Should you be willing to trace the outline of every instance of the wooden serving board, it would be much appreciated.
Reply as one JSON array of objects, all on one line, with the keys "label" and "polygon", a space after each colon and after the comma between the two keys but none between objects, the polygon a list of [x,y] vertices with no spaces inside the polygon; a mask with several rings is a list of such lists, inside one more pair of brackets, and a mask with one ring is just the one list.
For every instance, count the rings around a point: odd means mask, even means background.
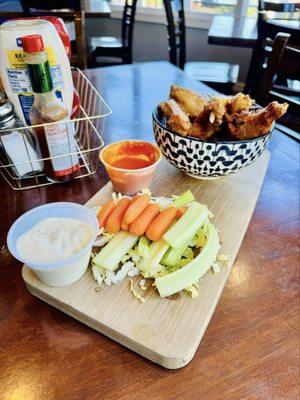
[{"label": "wooden serving board", "polygon": [[[231,262],[226,266],[222,266],[220,274],[215,274],[210,271],[204,276],[199,289],[199,297],[191,299],[184,292],[162,300],[152,286],[145,292],[140,289],[136,278],[136,288],[145,298],[145,304],[141,303],[133,297],[129,289],[129,280],[127,279],[120,284],[111,286],[103,286],[99,292],[95,290],[97,285],[92,276],[91,268],[77,283],[63,287],[50,287],[39,281],[27,266],[23,266],[23,278],[30,293],[143,356],[167,368],[174,369],[182,367],[191,361],[215,309],[237,254],[255,207],[271,154],[266,150],[257,161],[240,173],[212,181],[206,181],[190,178],[163,160],[152,186],[153,196],[169,196],[183,193],[186,189],[191,189],[197,200],[208,205],[215,216],[213,222],[221,232],[222,249],[220,253],[230,255]],[[100,205],[111,196],[112,188],[110,182],[100,190],[87,204],[89,206]]]}]

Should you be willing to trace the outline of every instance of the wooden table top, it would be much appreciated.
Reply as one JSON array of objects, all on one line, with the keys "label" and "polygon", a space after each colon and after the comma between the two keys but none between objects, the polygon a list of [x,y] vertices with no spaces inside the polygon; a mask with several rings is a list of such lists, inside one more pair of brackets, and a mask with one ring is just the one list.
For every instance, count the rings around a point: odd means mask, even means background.
[{"label": "wooden table top", "polygon": [[[208,34],[208,43],[210,44],[252,48],[257,40],[257,18],[251,17],[243,17],[237,18],[233,16],[217,16],[214,16]],[[290,29],[300,29],[300,22],[295,20],[269,19],[268,22],[269,23]]]},{"label": "wooden table top", "polygon": [[[299,145],[275,129],[269,147],[272,157],[262,191],[241,249],[214,315],[193,361],[183,369],[171,371],[157,366],[28,294],[21,276],[21,264],[12,258],[5,247],[1,251],[0,307],[0,377],[1,399],[51,399],[160,400],[201,400],[254,399],[265,400],[298,399],[299,348],[299,288],[297,284],[298,259],[296,238],[299,231],[298,218],[298,157]],[[206,86],[193,81],[168,63],[147,63],[116,67],[88,71],[89,77],[110,105],[113,111],[107,122],[104,137],[105,143],[122,138],[152,139],[151,111],[157,102],[167,97],[170,84],[175,83],[201,91],[209,91]],[[26,210],[47,202],[64,200],[83,203],[100,189],[108,179],[102,168],[91,178],[60,186],[54,186],[16,193],[0,180],[1,211],[0,216],[1,247],[5,242],[6,234],[13,221]]]},{"label": "wooden table top", "polygon": [[[85,13],[85,18],[105,18],[110,17],[111,9],[108,1],[104,0],[81,0],[81,8]],[[0,18],[5,18],[22,17],[23,15],[21,4],[15,1],[8,0],[3,2],[3,4],[0,4]]]}]

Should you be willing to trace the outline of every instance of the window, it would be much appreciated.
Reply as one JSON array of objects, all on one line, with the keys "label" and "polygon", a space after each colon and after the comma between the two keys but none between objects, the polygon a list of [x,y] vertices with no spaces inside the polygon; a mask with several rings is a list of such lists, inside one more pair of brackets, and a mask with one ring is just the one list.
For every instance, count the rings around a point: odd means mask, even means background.
[{"label": "window", "polygon": [[189,0],[189,10],[209,14],[233,14],[236,4],[236,0]]},{"label": "window", "polygon": [[147,8],[162,9],[163,5],[163,0],[141,0],[141,7],[143,8]]},{"label": "window", "polygon": [[258,6],[258,0],[249,0],[247,11],[247,16],[255,17],[257,16]]},{"label": "window", "polygon": [[[185,0],[186,25],[189,27],[209,28],[212,16],[217,14],[236,15],[237,17],[248,16],[257,16],[257,10],[258,0]],[[138,0],[136,19],[141,21],[161,23],[164,23],[163,4],[163,0]],[[120,11],[124,4],[124,0],[111,0],[113,16],[119,17],[121,16]]]}]

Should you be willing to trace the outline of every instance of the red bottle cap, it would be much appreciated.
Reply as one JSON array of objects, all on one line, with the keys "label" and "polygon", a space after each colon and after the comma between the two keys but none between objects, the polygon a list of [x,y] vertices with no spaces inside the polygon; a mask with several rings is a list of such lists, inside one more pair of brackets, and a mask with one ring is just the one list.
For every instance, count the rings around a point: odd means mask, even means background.
[{"label": "red bottle cap", "polygon": [[21,37],[22,43],[23,48],[24,52],[29,53],[40,52],[45,50],[45,49],[42,36],[38,34],[33,34],[35,35],[29,35]]}]

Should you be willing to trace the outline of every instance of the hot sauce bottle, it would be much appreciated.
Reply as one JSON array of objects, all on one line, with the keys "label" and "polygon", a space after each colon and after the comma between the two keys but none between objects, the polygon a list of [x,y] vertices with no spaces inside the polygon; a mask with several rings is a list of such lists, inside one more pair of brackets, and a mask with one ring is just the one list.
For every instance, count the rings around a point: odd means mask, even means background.
[{"label": "hot sauce bottle", "polygon": [[34,95],[34,101],[30,111],[30,120],[32,125],[36,125],[60,121],[62,123],[46,125],[35,128],[36,134],[40,148],[41,153],[43,158],[52,158],[44,162],[44,170],[48,180],[56,182],[65,182],[74,179],[78,173],[79,167],[79,163],[74,135],[74,124],[71,122],[63,122],[69,119],[69,112],[65,104],[57,98],[52,82],[50,71],[48,57],[44,45],[42,36],[37,34],[22,37],[22,43],[25,54],[25,61],[31,84]]}]

